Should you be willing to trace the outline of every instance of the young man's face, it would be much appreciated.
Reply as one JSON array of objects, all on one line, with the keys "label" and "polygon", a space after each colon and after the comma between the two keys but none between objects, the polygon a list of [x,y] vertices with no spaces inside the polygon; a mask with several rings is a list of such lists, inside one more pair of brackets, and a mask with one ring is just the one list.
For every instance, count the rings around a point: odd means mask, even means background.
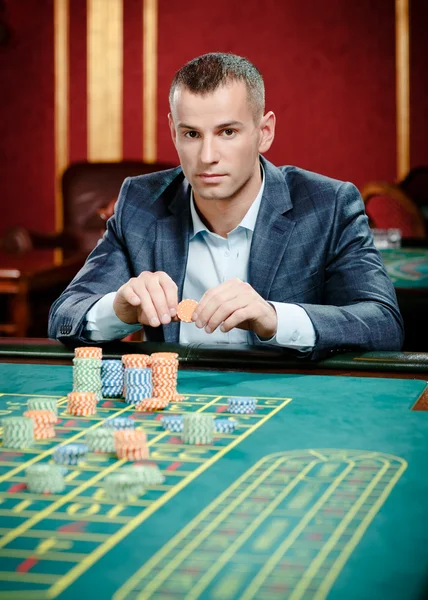
[{"label": "young man's face", "polygon": [[178,153],[183,172],[190,183],[196,198],[207,200],[222,200],[233,199],[249,186],[260,171],[258,153],[266,150],[263,143],[262,122],[256,123],[253,110],[248,100],[246,85],[242,82],[233,82],[206,95],[197,95],[182,87],[175,90],[172,112],[169,118],[172,137]]}]

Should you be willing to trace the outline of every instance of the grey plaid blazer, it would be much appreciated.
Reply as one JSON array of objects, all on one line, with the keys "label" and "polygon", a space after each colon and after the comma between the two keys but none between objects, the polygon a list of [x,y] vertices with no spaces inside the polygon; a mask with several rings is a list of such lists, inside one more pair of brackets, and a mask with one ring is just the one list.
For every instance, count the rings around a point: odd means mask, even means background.
[{"label": "grey plaid blazer", "polygon": [[[265,188],[251,246],[249,270],[249,282],[264,299],[298,304],[306,310],[316,330],[316,346],[311,356],[316,359],[330,351],[400,350],[403,338],[403,327],[394,289],[372,240],[361,197],[355,186],[291,166],[277,168],[261,156],[265,174]],[[181,300],[188,252],[190,220],[190,186],[179,168],[126,179],[122,187],[114,214],[108,222],[106,232],[77,275],[51,308],[49,320],[49,336],[64,341],[87,341],[83,336],[86,312],[105,294],[116,290],[129,279],[145,271],[165,271],[176,282]],[[147,340],[179,342],[179,322],[157,328],[145,327]]]}]

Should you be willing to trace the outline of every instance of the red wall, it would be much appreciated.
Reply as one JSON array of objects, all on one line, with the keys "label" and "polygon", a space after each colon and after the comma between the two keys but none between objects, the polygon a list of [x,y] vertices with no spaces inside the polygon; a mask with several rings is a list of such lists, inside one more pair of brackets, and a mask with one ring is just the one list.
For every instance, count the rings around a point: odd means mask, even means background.
[{"label": "red wall", "polygon": [[[209,5],[195,0],[159,0],[158,99],[158,160],[168,162],[177,162],[166,124],[168,88],[173,74],[186,60],[208,51],[232,51],[249,57],[264,74],[267,92],[267,107],[277,114],[277,137],[267,157],[277,164],[294,164],[361,185],[372,179],[394,180],[396,169],[395,116],[394,0],[375,2],[371,0],[275,0],[236,2],[221,0]],[[10,42],[0,48],[0,77],[3,92],[0,96],[0,152],[1,212],[0,231],[12,225],[20,224],[47,231],[54,229],[54,123],[53,0],[4,0],[4,19],[12,31]],[[124,80],[123,153],[125,158],[142,159],[142,0],[124,0]],[[86,159],[86,0],[70,0],[70,48],[69,153],[71,161]],[[425,66],[428,45],[425,28],[428,12],[426,0],[412,0],[411,97],[412,165],[428,164],[427,81]]]}]

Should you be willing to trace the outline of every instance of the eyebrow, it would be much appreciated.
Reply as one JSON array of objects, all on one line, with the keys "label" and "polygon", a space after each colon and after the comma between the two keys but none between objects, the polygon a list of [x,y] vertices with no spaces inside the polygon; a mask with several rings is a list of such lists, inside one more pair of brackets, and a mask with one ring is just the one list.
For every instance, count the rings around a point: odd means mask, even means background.
[{"label": "eyebrow", "polygon": [[[230,127],[239,126],[243,126],[243,123],[239,121],[230,121],[215,126],[215,129],[222,129]],[[199,128],[183,123],[178,123],[178,128],[193,130],[197,130]]]}]

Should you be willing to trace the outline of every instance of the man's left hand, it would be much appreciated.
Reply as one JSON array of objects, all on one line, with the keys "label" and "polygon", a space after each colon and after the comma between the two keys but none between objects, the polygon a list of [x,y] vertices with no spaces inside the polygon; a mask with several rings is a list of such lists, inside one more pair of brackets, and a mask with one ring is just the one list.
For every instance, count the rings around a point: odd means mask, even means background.
[{"label": "man's left hand", "polygon": [[221,324],[221,331],[227,332],[234,328],[250,330],[260,337],[269,339],[277,333],[277,317],[275,309],[267,302],[247,283],[236,278],[225,282],[207,291],[199,303],[192,318],[196,322],[196,326],[200,328],[204,327],[207,333],[213,333]]}]

